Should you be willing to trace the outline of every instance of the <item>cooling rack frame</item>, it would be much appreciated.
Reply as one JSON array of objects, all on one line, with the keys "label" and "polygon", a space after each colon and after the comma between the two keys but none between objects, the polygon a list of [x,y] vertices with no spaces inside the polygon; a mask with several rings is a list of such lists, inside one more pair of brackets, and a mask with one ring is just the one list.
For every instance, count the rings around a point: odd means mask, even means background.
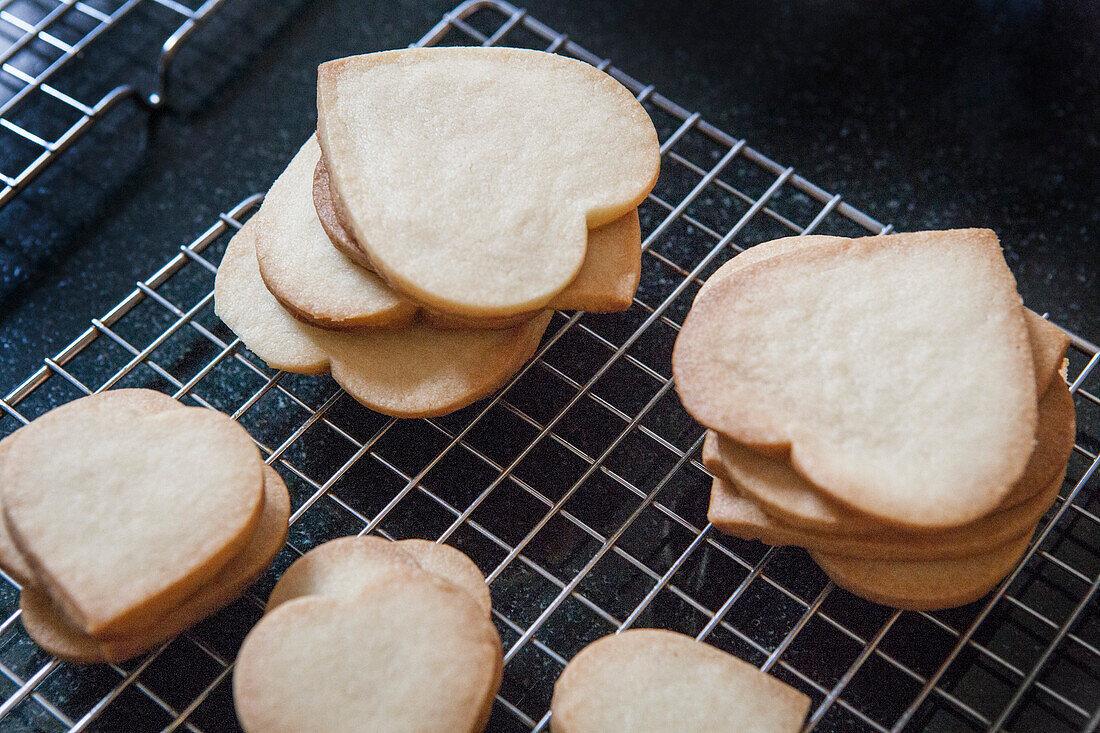
[{"label": "cooling rack frame", "polygon": [[[179,0],[124,0],[107,13],[84,0],[41,0],[41,4],[52,6],[48,12],[30,22],[11,12],[14,0],[2,0],[0,4],[0,27],[14,28],[21,33],[0,55],[0,79],[22,85],[0,105],[0,125],[19,139],[19,144],[34,152],[33,157],[18,166],[18,171],[0,171],[0,208],[9,203],[39,175],[124,100],[132,99],[146,109],[155,110],[167,105],[171,64],[188,38],[204,25],[227,0],[206,0],[193,9]],[[119,84],[95,101],[86,102],[49,84],[50,78],[72,64],[80,63],[80,56],[96,39],[116,26],[142,4],[158,6],[181,18],[179,25],[160,45],[153,89],[145,91],[130,83]],[[58,108],[55,116],[73,120],[57,135],[41,135],[12,119],[22,104],[37,93],[48,97]],[[12,56],[36,47],[45,52],[58,52],[58,56],[36,73],[29,73],[11,61]],[[50,33],[72,13],[91,23],[71,42]]]}]

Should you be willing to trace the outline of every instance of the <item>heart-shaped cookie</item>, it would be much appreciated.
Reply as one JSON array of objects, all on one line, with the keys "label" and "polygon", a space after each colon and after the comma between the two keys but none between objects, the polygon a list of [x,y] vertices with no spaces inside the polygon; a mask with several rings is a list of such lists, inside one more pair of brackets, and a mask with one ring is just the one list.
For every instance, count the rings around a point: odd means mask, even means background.
[{"label": "heart-shaped cookie", "polygon": [[152,412],[114,403],[107,396],[95,395],[71,402],[35,420],[14,435],[0,468],[4,520],[17,548],[41,584],[77,629],[93,635],[116,635],[154,620],[208,579],[242,549],[255,528],[262,507],[263,465],[256,447],[243,428],[223,414],[200,408],[183,408]]},{"label": "heart-shaped cookie", "polygon": [[856,510],[898,523],[927,527],[955,526],[987,513],[1000,503],[1024,469],[1032,449],[1037,415],[1034,368],[1021,304],[995,235],[986,229],[881,236],[825,243],[772,257],[732,272],[700,295],[686,319],[674,349],[673,368],[680,397],[688,411],[703,424],[739,442],[774,454],[789,451],[790,464],[823,491]]},{"label": "heart-shaped cookie", "polygon": [[254,220],[256,252],[261,274],[267,287],[283,306],[299,317],[323,327],[348,328],[371,326],[395,327],[411,323],[418,308],[410,301],[396,294],[375,274],[360,267],[334,248],[318,217],[312,198],[312,178],[321,152],[312,135],[272,186]]},{"label": "heart-shaped cookie", "polygon": [[1013,568],[1027,549],[1034,528],[1013,542],[990,549],[986,552],[961,558],[919,562],[880,560],[866,560],[834,556],[815,551],[809,554],[837,585],[855,594],[878,603],[906,610],[932,610],[960,606],[980,599],[992,590]]},{"label": "heart-shaped cookie", "polygon": [[483,575],[470,558],[453,547],[420,539],[412,539],[393,542],[376,536],[350,536],[331,540],[314,548],[293,563],[277,582],[270,595],[267,605],[268,612],[282,604],[299,597],[317,595],[340,599],[358,597],[366,587],[389,577],[417,577],[427,573],[453,583],[468,593],[485,611],[487,615],[491,613],[491,596]]},{"label": "heart-shaped cookie", "polygon": [[930,532],[905,532],[881,526],[876,529],[856,529],[848,533],[835,528],[832,532],[817,531],[788,524],[766,512],[757,502],[746,496],[721,471],[713,471],[716,475],[712,485],[707,518],[720,531],[745,539],[758,539],[770,545],[793,545],[843,558],[898,561],[932,561],[970,557],[1016,541],[1032,532],[1038,519],[1048,510],[1062,485],[1062,476],[1054,478],[1025,503],[958,527]]},{"label": "heart-shaped cookie", "polygon": [[339,332],[320,329],[293,318],[268,291],[259,274],[253,241],[254,221],[250,221],[229,242],[215,279],[215,311],[249,348],[272,367],[300,373],[315,374],[331,369],[334,378],[350,395],[371,409],[396,417],[419,417],[445,414],[465,406],[501,387],[532,356],[552,316],[548,312],[507,330],[447,330],[432,328],[418,323],[404,328]]},{"label": "heart-shaped cookie", "polygon": [[454,47],[399,50],[346,58],[322,64],[318,71],[318,136],[337,207],[376,269],[394,289],[443,312],[474,317],[504,316],[542,308],[575,277],[585,257],[588,229],[611,222],[635,209],[656,182],[660,163],[659,144],[650,118],[635,97],[609,75],[575,59],[523,49]]},{"label": "heart-shaped cookie", "polygon": [[[130,409],[154,412],[183,407],[180,403],[165,394],[153,390],[137,388],[120,388],[101,393],[97,398],[102,405],[116,405]],[[24,588],[38,585],[32,570],[19,552],[11,538],[4,521],[0,520],[0,568],[10,575]],[[3,457],[8,445],[13,439],[13,434],[0,441],[0,464],[3,464]]]},{"label": "heart-shaped cookie", "polygon": [[290,501],[286,486],[274,469],[265,466],[264,505],[258,525],[244,549],[225,564],[217,574],[183,601],[149,626],[133,630],[122,636],[96,638],[71,627],[47,595],[33,588],[24,588],[20,597],[21,620],[27,631],[39,646],[59,658],[78,663],[121,662],[151,649],[199,622],[235,600],[266,571],[286,540],[290,510]]},{"label": "heart-shaped cookie", "polygon": [[[589,230],[585,260],[575,278],[546,304],[547,309],[595,312],[618,312],[630,307],[640,279],[641,255],[640,226],[637,209],[605,225]],[[313,194],[316,213],[334,247],[359,266],[373,271],[374,267],[339,217],[330,190],[327,170],[322,159],[318,161],[314,175]],[[530,317],[530,313],[493,319],[463,318],[426,309],[424,313],[429,324],[440,327],[508,327]],[[322,304],[321,321],[326,322],[334,317],[347,321],[359,314],[347,310],[326,297]],[[264,256],[260,253],[261,271],[269,288],[276,287],[265,271]],[[288,306],[292,311],[313,321],[300,307]],[[265,243],[260,237],[256,244],[261,250]],[[276,294],[286,306],[286,299]]]},{"label": "heart-shaped cookie", "polygon": [[492,606],[490,591],[484,576],[474,562],[464,553],[448,545],[421,539],[399,540],[396,545],[414,558],[425,571],[451,582],[464,590],[474,598],[487,614],[491,614]]},{"label": "heart-shaped cookie", "polygon": [[417,731],[473,732],[483,729],[500,682],[502,651],[496,630],[470,595],[456,586],[425,573],[416,577],[395,577],[372,584],[359,597],[345,600],[316,596],[293,599],[266,614],[247,636],[239,652],[233,679],[234,702],[242,728],[251,733],[334,733],[369,730],[379,733]]},{"label": "heart-shaped cookie", "polygon": [[420,564],[409,554],[392,541],[377,536],[349,536],[331,540],[315,547],[293,562],[276,584],[269,597],[265,611],[270,612],[281,605],[296,598],[315,595],[342,599],[358,597],[364,587],[392,576],[419,576],[424,574]]},{"label": "heart-shaped cookie", "polygon": [[554,686],[551,725],[554,733],[665,733],[669,731],[766,731],[770,733],[798,732],[809,709],[810,699],[804,694],[746,662],[705,643],[679,633],[656,629],[634,629],[601,638],[587,646],[569,662]]},{"label": "heart-shaped cookie", "polygon": [[[880,520],[852,510],[831,500],[787,464],[763,455],[710,431],[704,447],[704,460],[709,470],[722,472],[747,497],[752,499],[765,510],[788,524],[818,532],[875,533],[888,527]],[[1003,513],[1026,503],[1030,509],[1023,523],[1034,523],[1050,504],[1035,501],[1037,495],[1054,480],[1060,481],[1073,448],[1075,436],[1075,411],[1072,397],[1065,382],[1058,378],[1049,385],[1039,404],[1039,422],[1035,437],[1036,445],[1021,476],[992,513],[957,528],[970,531],[975,524],[992,520],[1004,532]],[[940,530],[941,535],[956,528]],[[906,528],[897,528],[904,536]]]}]

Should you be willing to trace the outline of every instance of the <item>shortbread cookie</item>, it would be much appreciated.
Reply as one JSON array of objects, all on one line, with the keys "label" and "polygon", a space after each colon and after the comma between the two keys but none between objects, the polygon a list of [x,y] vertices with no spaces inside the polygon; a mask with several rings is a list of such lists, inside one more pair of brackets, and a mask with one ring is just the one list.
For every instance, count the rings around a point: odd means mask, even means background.
[{"label": "shortbread cookie", "polygon": [[799,731],[811,703],[806,695],[730,654],[679,633],[653,629],[636,629],[604,637],[588,645],[569,662],[553,688],[551,727],[554,733],[666,733],[670,731],[766,731],[774,733]]},{"label": "shortbread cookie", "polygon": [[[323,157],[319,157],[314,170],[312,194],[315,212],[332,245],[342,254],[359,266],[374,273],[374,268],[366,254],[359,248],[352,234],[346,225],[340,218],[333,199],[327,170]],[[316,139],[315,134],[312,139]]]},{"label": "shortbread cookie", "polygon": [[395,293],[376,275],[358,266],[335,249],[320,221],[312,200],[313,172],[321,156],[315,136],[311,136],[272,186],[254,219],[255,243],[260,273],[268,289],[282,305],[298,317],[326,328],[391,327],[411,324],[418,309],[413,303]]},{"label": "shortbread cookie", "polygon": [[[31,586],[36,583],[33,572],[20,553],[13,542],[4,522],[0,518],[0,568],[23,588]],[[0,441],[0,465],[2,465],[5,453],[13,434]],[[0,511],[2,511],[2,496],[0,496]]]},{"label": "shortbread cookie", "polygon": [[624,311],[631,306],[640,279],[641,265],[641,238],[638,211],[634,210],[618,219],[588,231],[588,244],[586,257],[578,273],[568,286],[551,299],[549,307],[559,310],[578,310],[597,313]]},{"label": "shortbread cookie", "polygon": [[[585,259],[578,273],[571,283],[550,299],[546,308],[559,310],[580,310],[588,312],[618,312],[630,307],[640,279],[641,255],[641,240],[638,214],[635,210],[611,222],[588,232],[588,244]],[[361,267],[373,270],[368,255],[360,249],[334,209],[324,161],[319,160],[314,175],[313,194],[317,215],[335,248]],[[429,322],[438,327],[507,327],[517,322],[517,317],[489,319],[465,318],[438,313],[428,309],[425,314]],[[519,314],[519,321],[532,314]]]},{"label": "shortbread cookie", "polygon": [[253,221],[249,221],[230,241],[215,280],[215,311],[252,351],[273,368],[312,375],[331,370],[334,378],[350,395],[371,409],[396,417],[420,417],[447,414],[488,395],[506,383],[533,354],[552,314],[546,313],[510,330],[439,330],[419,324],[399,329],[370,329],[359,332],[336,332],[315,328],[292,317],[267,290],[259,274],[253,241]]},{"label": "shortbread cookie", "polygon": [[108,393],[82,398],[51,411],[15,433],[0,467],[4,518],[13,542],[39,582],[78,630],[95,635],[121,634],[155,620],[201,585],[242,549],[255,528],[263,503],[263,462],[246,430],[223,414],[201,408],[182,408],[153,412],[124,405]]},{"label": "shortbread cookie", "polygon": [[240,724],[248,733],[333,733],[368,730],[378,733],[417,731],[475,732],[484,728],[500,680],[502,652],[497,631],[471,596],[453,584],[423,573],[420,577],[396,577],[373,584],[358,598],[343,599],[315,596],[293,599],[265,615],[247,636],[239,652],[233,678],[234,700]]},{"label": "shortbread cookie", "polygon": [[322,63],[318,71],[318,140],[322,149],[336,206],[379,274],[396,290],[440,311],[471,317],[496,317],[540,309],[574,279],[585,257],[589,229],[611,222],[636,208],[656,182],[660,161],[658,140],[650,118],[633,95],[609,75],[575,59],[523,49],[454,47],[395,50]]},{"label": "shortbread cookie", "polygon": [[[1033,359],[1036,382],[1036,395],[1043,394],[1053,376],[1058,370],[1070,343],[1068,334],[1033,311],[1025,308],[1024,313]],[[821,235],[802,235],[782,238],[759,244],[744,251],[725,263],[704,283],[696,297],[731,273],[747,266],[774,256],[794,251],[800,248],[846,240],[841,237]]]},{"label": "shortbread cookie", "polygon": [[468,592],[487,614],[491,614],[492,606],[490,590],[480,570],[469,557],[460,551],[448,545],[419,539],[400,540],[394,544],[414,558],[423,570],[449,581]]},{"label": "shortbread cookie", "polygon": [[[121,388],[102,393],[99,399],[103,400],[104,404],[123,405],[131,408],[157,412],[167,409],[182,407],[180,403],[167,395],[153,390],[137,388]],[[0,519],[0,567],[23,587],[38,585],[33,573],[12,541],[5,522]],[[0,440],[0,464],[3,464],[3,455],[14,433]]]},{"label": "shortbread cookie", "polygon": [[1014,542],[997,547],[988,552],[957,559],[922,562],[867,560],[839,557],[811,551],[811,556],[837,585],[868,600],[906,610],[933,610],[964,605],[982,598],[1001,582],[1027,550],[1032,532]]},{"label": "shortbread cookie", "polygon": [[984,229],[882,236],[826,243],[771,257],[729,274],[697,299],[681,330],[672,359],[679,394],[689,412],[703,424],[744,444],[780,456],[788,450],[791,464],[822,490],[852,508],[900,524],[931,528],[963,524],[994,509],[1020,476],[1031,452],[1036,422],[1035,375],[1020,300],[994,234]]},{"label": "shortbread cookie", "polygon": [[753,500],[742,495],[728,478],[719,474],[713,481],[707,519],[722,532],[744,539],[756,539],[771,545],[792,545],[843,557],[898,561],[920,561],[959,558],[989,551],[996,547],[1014,542],[1033,531],[1036,523],[1051,506],[1062,485],[1062,476],[1055,478],[1024,504],[987,516],[961,527],[931,532],[908,532],[889,527],[848,532],[820,532],[787,524],[771,515]]},{"label": "shortbread cookie", "polygon": [[1070,343],[1070,336],[1060,328],[1026,307],[1024,313],[1031,348],[1036,378],[1036,393],[1041,396],[1046,391],[1055,375],[1059,375],[1060,370]]},{"label": "shortbread cookie", "polygon": [[816,245],[847,241],[847,238],[828,235],[801,235],[780,238],[757,244],[739,253],[724,263],[705,281],[696,295],[696,299],[731,273],[766,259]]},{"label": "shortbread cookie", "polygon": [[33,588],[24,588],[20,598],[21,617],[24,627],[39,646],[56,657],[75,663],[120,662],[148,651],[201,621],[235,600],[265,572],[286,540],[290,510],[290,500],[285,484],[272,467],[265,467],[264,506],[258,526],[243,550],[233,558],[207,583],[149,627],[135,630],[123,636],[95,638],[71,627],[46,595]]},{"label": "shortbread cookie", "polygon": [[[785,523],[814,531],[867,533],[885,529],[881,520],[852,510],[832,500],[784,462],[767,457],[711,431],[704,446],[704,461],[709,469],[719,468],[749,498]],[[1023,473],[993,512],[997,512],[1030,503],[1041,490],[1064,473],[1075,440],[1075,413],[1073,401],[1066,384],[1059,377],[1048,388],[1039,405],[1039,422],[1035,437],[1036,444]],[[970,523],[959,527],[968,528]]]},{"label": "shortbread cookie", "polygon": [[270,594],[266,608],[267,613],[284,603],[299,597],[315,595],[345,599],[359,596],[365,587],[393,575],[404,577],[421,575],[425,572],[415,558],[396,543],[377,536],[349,536],[328,541],[310,550],[292,564],[280,578]]}]

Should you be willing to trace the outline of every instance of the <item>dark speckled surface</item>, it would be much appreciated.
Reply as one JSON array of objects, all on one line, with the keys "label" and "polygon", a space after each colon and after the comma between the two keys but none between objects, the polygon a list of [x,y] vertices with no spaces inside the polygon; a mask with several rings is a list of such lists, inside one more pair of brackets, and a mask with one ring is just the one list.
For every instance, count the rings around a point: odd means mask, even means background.
[{"label": "dark speckled surface", "polygon": [[[1100,6],[1090,2],[909,2],[903,8],[876,2],[668,3],[639,0],[611,3],[560,3],[535,0],[527,4],[533,14],[718,125],[899,230],[984,225],[1000,232],[1026,303],[1093,341],[1100,340],[1100,93]],[[147,114],[126,103],[0,215],[0,390],[9,388],[105,310],[227,207],[268,185],[314,125],[314,67],[326,58],[405,45],[420,36],[451,6],[451,2],[331,2],[258,4],[239,0],[185,52],[175,77],[183,108],[158,116],[146,126]],[[145,36],[159,18],[139,15],[105,41],[103,53],[127,47],[125,63],[102,64],[118,79],[147,73],[127,39]]]}]

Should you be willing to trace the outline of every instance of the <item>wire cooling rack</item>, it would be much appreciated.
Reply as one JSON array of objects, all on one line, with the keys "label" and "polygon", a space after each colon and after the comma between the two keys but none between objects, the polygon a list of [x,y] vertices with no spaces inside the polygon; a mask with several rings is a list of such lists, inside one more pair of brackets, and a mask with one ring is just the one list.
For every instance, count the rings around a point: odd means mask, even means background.
[{"label": "wire cooling rack", "polygon": [[863,601],[832,585],[802,550],[767,546],[720,535],[705,521],[710,478],[699,461],[703,430],[680,408],[670,377],[670,354],[677,331],[701,282],[726,259],[756,242],[794,233],[866,234],[890,229],[766,157],[503,1],[459,5],[419,44],[509,44],[569,54],[606,69],[636,94],[656,120],[664,156],[661,180],[641,209],[644,237],[643,278],[632,309],[616,315],[556,314],[535,359],[498,395],[445,418],[392,420],[362,408],[328,379],[270,371],[213,315],[212,281],[227,240],[262,200],[255,195],[236,206],[0,402],[0,436],[62,401],[105,388],[145,385],[230,414],[245,426],[289,485],[294,506],[289,542],[266,577],[237,603],[145,657],[123,665],[74,666],[51,659],[32,643],[19,622],[16,583],[0,582],[0,728],[7,730],[236,730],[230,688],[233,658],[277,576],[301,553],[329,538],[358,533],[445,540],[468,553],[488,576],[507,664],[489,730],[547,730],[551,687],[567,660],[595,638],[635,625],[683,631],[748,660],[812,696],[810,727],[819,730],[958,730],[1075,731],[1096,729],[1100,715],[1100,618],[1095,597],[1100,578],[1100,496],[1097,491],[1100,408],[1096,346],[1075,337],[1069,372],[1078,413],[1078,441],[1059,500],[1044,520],[1025,559],[986,601],[938,613],[903,613]]},{"label": "wire cooling rack", "polygon": [[[5,162],[0,170],[0,207],[6,204],[121,101],[132,97],[150,109],[164,105],[171,64],[184,41],[202,25],[226,0],[77,0],[0,0],[0,134],[0,148]],[[50,83],[64,70],[87,64],[85,51],[94,41],[144,4],[159,9],[159,20],[177,25],[160,46],[154,88],[145,92],[128,83],[113,88],[97,100],[81,101],[79,92],[65,89],[66,85]],[[91,63],[102,63],[102,59],[93,59]]]}]

